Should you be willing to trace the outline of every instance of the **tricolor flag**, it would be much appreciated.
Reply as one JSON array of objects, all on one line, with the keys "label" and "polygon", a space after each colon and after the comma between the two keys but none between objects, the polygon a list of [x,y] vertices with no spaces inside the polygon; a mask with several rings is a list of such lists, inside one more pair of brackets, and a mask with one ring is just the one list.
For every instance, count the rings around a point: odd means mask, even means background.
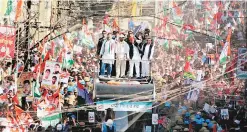
[{"label": "tricolor flag", "polygon": [[34,83],[33,88],[33,93],[34,97],[41,97],[41,94],[39,90],[40,87],[39,82],[37,79]]},{"label": "tricolor flag", "polygon": [[220,64],[225,64],[227,59],[228,48],[229,44],[230,43],[226,42],[220,55]]}]

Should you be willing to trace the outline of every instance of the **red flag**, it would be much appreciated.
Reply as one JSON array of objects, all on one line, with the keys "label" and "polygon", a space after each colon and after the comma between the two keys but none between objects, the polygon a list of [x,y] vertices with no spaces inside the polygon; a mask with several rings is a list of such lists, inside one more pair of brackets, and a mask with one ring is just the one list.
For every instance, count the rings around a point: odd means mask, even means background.
[{"label": "red flag", "polygon": [[189,24],[184,24],[183,27],[184,30],[195,30],[195,27],[193,25]]},{"label": "red flag", "polygon": [[112,27],[116,29],[118,28],[118,25],[116,19],[114,19]]},{"label": "red flag", "polygon": [[0,100],[2,101],[3,100],[7,100],[8,99],[7,95],[0,95]]},{"label": "red flag", "polygon": [[109,20],[109,16],[107,15],[105,15],[103,22],[103,24],[108,24]]},{"label": "red flag", "polygon": [[166,27],[166,26],[168,19],[167,17],[164,17],[162,26],[165,27]]},{"label": "red flag", "polygon": [[45,68],[45,64],[46,64],[44,61],[42,64],[41,62],[40,68],[40,72],[43,72]]},{"label": "red flag", "polygon": [[38,64],[34,66],[34,68],[33,72],[36,72],[34,73],[39,72],[40,64]]},{"label": "red flag", "polygon": [[186,61],[184,68],[185,73],[186,72],[190,72],[190,62],[188,61]]},{"label": "red flag", "polygon": [[42,97],[46,97],[47,93],[48,95],[48,90],[47,89],[43,89]]},{"label": "red flag", "polygon": [[22,113],[25,111],[20,108],[21,107],[15,106],[16,115],[19,115],[20,117],[21,113]]},{"label": "red flag", "polygon": [[46,55],[43,62],[44,62],[50,59],[50,49],[46,54]]},{"label": "red flag", "polygon": [[55,42],[53,40],[51,43],[51,48],[50,53],[51,51],[51,56],[54,56],[55,44]]},{"label": "red flag", "polygon": [[84,89],[84,87],[78,80],[77,82],[77,87],[81,89]]},{"label": "red flag", "polygon": [[18,94],[14,95],[13,99],[12,97],[13,102],[15,102],[18,106],[19,102],[17,95]]},{"label": "red flag", "polygon": [[190,56],[194,54],[194,50],[193,50],[186,48],[186,56]]}]

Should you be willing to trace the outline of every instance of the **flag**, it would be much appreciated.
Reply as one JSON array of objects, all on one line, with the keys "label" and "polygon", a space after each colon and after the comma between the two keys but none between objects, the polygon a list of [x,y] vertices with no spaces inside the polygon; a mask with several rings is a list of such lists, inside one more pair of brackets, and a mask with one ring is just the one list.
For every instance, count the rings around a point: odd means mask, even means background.
[{"label": "flag", "polygon": [[190,72],[190,62],[188,61],[185,62],[184,71],[186,72]]},{"label": "flag", "polygon": [[51,49],[50,50],[52,58],[54,56],[55,46],[55,42],[53,40],[51,43]]},{"label": "flag", "polygon": [[230,56],[231,54],[230,41],[231,41],[232,29],[230,26],[228,29],[228,34],[226,40],[226,42],[228,42],[227,55]]},{"label": "flag", "polygon": [[44,58],[43,62],[44,62],[50,59],[50,52],[49,50],[46,54],[46,56]]},{"label": "flag", "polygon": [[[39,84],[39,80],[37,80],[34,82],[33,89],[33,93],[34,97],[41,97],[41,94],[39,90],[40,86]],[[38,76],[37,78],[39,78]]]},{"label": "flag", "polygon": [[16,6],[16,11],[15,20],[17,21],[21,14],[22,4],[23,4],[23,0],[18,0],[17,7]]},{"label": "flag", "polygon": [[227,59],[228,45],[230,43],[226,42],[224,46],[220,55],[220,64],[225,64]]},{"label": "flag", "polygon": [[133,30],[134,28],[134,24],[132,18],[130,21],[129,19],[128,26],[129,30]]},{"label": "flag", "polygon": [[15,102],[18,106],[19,105],[19,101],[16,93],[12,99],[14,103]]},{"label": "flag", "polygon": [[131,16],[136,16],[137,10],[137,4],[136,0],[132,0],[132,9]]},{"label": "flag", "polygon": [[78,80],[77,82],[77,88],[82,89],[84,89],[84,87]]},{"label": "flag", "polygon": [[113,22],[112,28],[119,30],[118,29],[118,25],[116,19],[114,19]]},{"label": "flag", "polygon": [[7,7],[7,11],[6,9],[5,15],[10,15],[10,13],[11,13],[13,9],[12,4],[13,4],[13,0],[8,0]]},{"label": "flag", "polygon": [[195,80],[196,78],[196,77],[193,73],[189,72],[184,72],[184,76],[185,78],[189,78]]},{"label": "flag", "polygon": [[173,22],[178,25],[182,25],[183,23],[183,21],[181,17],[175,16],[173,18]]},{"label": "flag", "polygon": [[177,6],[176,2],[173,1],[173,8],[175,9],[176,15],[181,15],[182,13],[182,12],[179,6]]},{"label": "flag", "polygon": [[108,24],[109,20],[109,16],[107,15],[104,16],[103,24]]},{"label": "flag", "polygon": [[195,27],[193,25],[189,24],[184,24],[183,27],[184,30],[195,30]]},{"label": "flag", "polygon": [[34,73],[39,72],[40,64],[38,64],[34,66],[34,70],[33,71]]},{"label": "flag", "polygon": [[5,14],[8,4],[8,0],[0,0],[0,16],[3,16]]},{"label": "flag", "polygon": [[166,40],[165,38],[164,43],[163,45],[165,49],[169,49],[169,44],[167,38]]}]

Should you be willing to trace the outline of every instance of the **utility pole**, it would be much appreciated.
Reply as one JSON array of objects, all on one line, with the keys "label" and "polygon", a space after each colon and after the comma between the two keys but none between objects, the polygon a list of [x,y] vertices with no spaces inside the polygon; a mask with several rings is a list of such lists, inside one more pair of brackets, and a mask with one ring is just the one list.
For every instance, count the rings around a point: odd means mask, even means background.
[{"label": "utility pole", "polygon": [[27,18],[28,22],[27,20],[24,25],[25,29],[25,40],[23,48],[25,49],[24,56],[24,63],[27,63],[25,64],[24,65],[24,71],[28,71],[30,69],[28,69],[30,64],[30,60],[29,45],[30,29],[30,25],[31,9],[31,4],[32,4],[31,0],[28,0],[27,3]]}]

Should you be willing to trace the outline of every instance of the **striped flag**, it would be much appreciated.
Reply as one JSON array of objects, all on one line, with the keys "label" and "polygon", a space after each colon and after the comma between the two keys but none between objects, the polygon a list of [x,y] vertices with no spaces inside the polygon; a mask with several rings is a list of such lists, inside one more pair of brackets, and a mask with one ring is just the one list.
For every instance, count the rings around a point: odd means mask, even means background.
[{"label": "striped flag", "polygon": [[227,59],[227,54],[228,50],[229,42],[226,42],[224,46],[220,55],[220,64],[225,64]]}]

